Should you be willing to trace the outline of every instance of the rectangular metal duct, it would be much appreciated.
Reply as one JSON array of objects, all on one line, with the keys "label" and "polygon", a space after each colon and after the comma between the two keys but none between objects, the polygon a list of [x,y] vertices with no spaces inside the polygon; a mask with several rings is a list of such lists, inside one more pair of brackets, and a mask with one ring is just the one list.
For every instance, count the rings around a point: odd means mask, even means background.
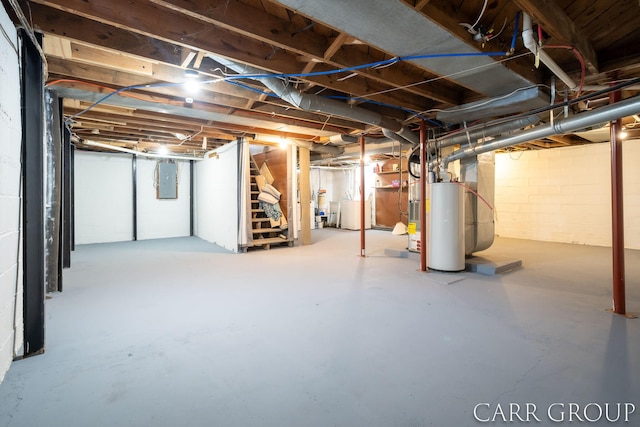
[{"label": "rectangular metal duct", "polygon": [[[479,50],[461,40],[400,0],[277,0],[284,6],[345,33],[395,56],[480,52]],[[474,57],[439,58],[415,60],[411,62],[441,75],[452,75],[450,79],[466,87],[488,96],[497,96],[506,94],[518,88],[531,86],[532,82],[503,66],[490,57],[480,56]]]},{"label": "rectangular metal duct", "polygon": [[464,121],[468,121],[511,114],[521,112],[530,111],[550,104],[550,100],[549,95],[541,91],[537,86],[533,86],[526,89],[520,90],[508,96],[503,96],[490,99],[486,99],[450,108],[444,111],[438,112],[437,117],[438,120],[449,123],[460,123]]}]

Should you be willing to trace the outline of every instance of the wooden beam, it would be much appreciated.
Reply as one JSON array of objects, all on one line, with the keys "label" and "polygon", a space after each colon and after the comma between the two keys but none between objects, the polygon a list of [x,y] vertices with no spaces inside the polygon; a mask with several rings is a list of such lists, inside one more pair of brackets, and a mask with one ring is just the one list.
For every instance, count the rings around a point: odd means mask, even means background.
[{"label": "wooden beam", "polygon": [[330,60],[333,56],[344,43],[344,42],[348,36],[344,33],[340,33],[331,43],[328,47],[323,54],[323,60]]},{"label": "wooden beam", "polygon": [[[51,74],[60,75],[81,81],[86,80],[100,84],[114,90],[119,88],[112,85],[122,87],[137,86],[157,83],[161,83],[157,80],[151,80],[143,76],[136,75],[122,71],[112,70],[94,65],[70,62],[58,58],[50,57],[48,61],[49,65],[49,70]],[[197,99],[200,101],[218,105],[229,106],[234,106],[240,108],[244,106],[246,102],[244,99],[216,92],[212,90],[203,90],[198,95]],[[185,97],[188,96],[183,87],[179,86],[162,86],[160,87],[151,87],[143,89],[145,93],[167,97],[168,96],[181,99],[180,103],[184,102]],[[87,90],[89,86],[79,86],[82,90]],[[124,92],[125,96],[133,92]],[[148,101],[153,100],[147,96]],[[138,95],[141,91],[135,91]]]},{"label": "wooden beam", "polygon": [[[330,40],[315,32],[301,31],[289,21],[276,17],[261,10],[235,0],[149,0],[154,3],[190,17],[242,35],[290,52],[324,61],[335,68],[343,68],[364,63],[373,62],[371,58],[353,58],[349,56],[333,57],[348,37]],[[401,87],[420,80],[416,78],[409,83],[402,74],[407,74],[407,70],[391,69],[377,70],[358,70],[359,74],[395,87]],[[447,104],[456,105],[459,100],[459,94],[444,87],[411,87],[406,90],[421,96],[428,97]],[[247,20],[246,16],[252,16],[251,21]]]},{"label": "wooden beam", "polygon": [[71,46],[71,42],[69,40],[53,37],[43,37],[43,49],[46,55],[51,55],[67,59],[72,58],[73,54]]},{"label": "wooden beam", "polygon": [[300,198],[300,207],[301,219],[300,236],[302,245],[309,245],[312,243],[311,234],[311,221],[310,217],[311,213],[310,208],[311,197],[310,180],[310,152],[308,148],[299,147],[299,163],[300,173],[299,178],[300,182],[299,186]]},{"label": "wooden beam", "polygon": [[555,143],[566,146],[572,145],[574,143],[569,136],[563,135],[553,135],[546,138],[548,139],[555,142]]},{"label": "wooden beam", "polygon": [[184,62],[182,46],[177,45],[125,30],[78,16],[63,10],[57,10],[48,6],[29,2],[30,16],[35,26],[46,34],[54,34],[67,39],[82,41],[92,45],[104,47],[115,52],[124,53],[175,65],[180,65]]},{"label": "wooden beam", "polygon": [[200,68],[204,57],[205,57],[206,53],[207,52],[201,51],[199,51],[197,55],[196,59],[194,62],[194,68],[198,69]]},{"label": "wooden beam", "polygon": [[[152,53],[155,58],[162,55],[157,52],[147,52],[144,47],[161,42],[152,37],[160,37],[164,43],[167,37],[171,37],[173,42],[182,44],[172,49],[196,49],[214,53],[242,62],[249,63],[269,71],[292,73],[299,73],[289,54],[281,50],[268,59],[263,59],[273,52],[269,46],[247,39],[241,39],[207,23],[189,21],[188,17],[182,16],[182,20],[175,17],[176,15],[156,17],[152,22],[144,16],[152,13],[148,9],[137,13],[131,13],[124,17],[108,8],[104,11],[101,5],[86,6],[75,0],[62,0],[52,5],[59,7],[61,2],[69,10],[87,15],[91,12],[97,13],[94,9],[109,16],[92,17],[105,22],[94,24],[106,26],[100,31],[106,31],[109,38],[117,37],[114,44],[118,46],[126,45],[126,52],[137,52],[138,47],[142,47],[141,52]],[[375,82],[373,89],[370,82],[360,79],[350,79],[346,82],[338,82],[331,76],[318,76],[307,80],[322,86],[359,96],[375,91],[389,89],[388,85]],[[77,16],[49,8],[48,11],[41,11],[40,17],[47,25],[48,31],[68,35],[67,29],[71,23],[77,24]],[[376,101],[418,110],[430,108],[432,104],[419,103],[420,99],[401,92],[386,93],[375,97]],[[160,30],[161,35],[151,33],[157,29],[156,20],[169,20],[178,27],[190,24],[195,35],[191,37],[183,37],[170,31]],[[143,46],[139,46],[130,37],[132,32],[137,32]],[[73,34],[80,40],[93,32],[87,27],[87,32]],[[123,26],[130,19],[134,19],[135,28]],[[126,40],[130,44],[119,42],[120,33],[127,35]],[[73,18],[71,22],[64,22],[66,17]],[[49,4],[47,0],[34,0],[36,1]],[[181,61],[177,59],[174,63],[178,65]],[[190,42],[187,46],[182,45],[186,41]],[[159,7],[154,5],[146,5],[146,7]],[[70,6],[80,9],[80,11],[70,8]],[[120,29],[109,25],[117,25]],[[94,41],[94,37],[87,37]],[[113,0],[119,2],[124,0]]]},{"label": "wooden beam", "polygon": [[419,11],[423,9],[430,1],[431,0],[418,0],[415,5],[414,8]]},{"label": "wooden beam", "polygon": [[[454,2],[438,2],[429,4],[429,7],[424,8],[421,12],[432,21],[437,23],[456,37],[468,45],[472,49],[478,49],[477,43],[473,41],[470,35],[464,27],[459,25],[460,21],[457,16],[459,12]],[[541,83],[543,75],[541,70],[537,69],[531,65],[531,59],[527,57],[512,59],[503,63],[504,66],[519,74],[529,81],[536,83]],[[471,97],[460,102],[461,103],[471,102],[478,99]],[[487,51],[491,50],[488,45],[484,50]],[[409,0],[402,0],[406,2]]]},{"label": "wooden beam", "polygon": [[181,64],[182,69],[183,68],[187,68],[192,61],[196,55],[196,52],[183,50],[183,56],[184,58]]},{"label": "wooden beam", "polygon": [[[51,73],[63,74],[67,77],[83,80],[88,80],[109,85],[117,84],[123,86],[142,85],[153,82],[147,78],[133,75],[127,69],[123,69],[119,61],[120,57],[107,51],[101,51],[97,54],[98,49],[92,49],[85,46],[81,46],[74,50],[74,58],[83,64],[64,61],[51,57]],[[213,84],[203,85],[201,94],[197,96],[197,100],[235,108],[248,109],[246,97],[251,102],[260,100],[265,101],[267,97],[253,91],[223,82]],[[332,118],[327,121],[327,117],[321,114],[294,109],[283,101],[270,99],[268,104],[257,108],[271,115],[305,120],[321,124],[328,124],[349,130],[354,129],[364,129],[363,124],[339,118]],[[137,74],[152,75],[158,80],[179,83],[184,81],[184,73],[182,69],[162,64],[155,64],[138,60],[130,68],[134,68]],[[181,86],[160,88],[152,88],[148,91],[184,98],[186,94]],[[99,61],[92,60],[95,56],[99,56],[107,67],[101,67],[96,65]],[[84,62],[84,56],[81,52],[88,52],[89,59]],[[112,63],[110,56],[114,56],[116,64]]]},{"label": "wooden beam", "polygon": [[[144,9],[134,13],[138,8],[133,9],[125,16],[116,12],[115,4],[113,9],[92,3],[88,6],[77,0],[61,0],[52,6],[62,7],[58,3],[64,3],[65,7],[79,14],[90,15],[89,12],[104,14],[98,17],[93,16],[93,20],[102,20],[103,24],[92,22],[97,26],[104,25],[99,29],[106,32],[105,36],[113,40],[115,46],[122,46],[125,52],[143,52],[155,58],[163,56],[161,52],[149,51],[147,47],[159,44],[166,47],[166,42],[169,38],[179,46],[171,46],[170,50],[186,48],[206,51],[259,67],[268,71],[288,73],[298,73],[299,71],[290,55],[281,50],[272,55],[269,59],[264,59],[273,52],[270,47],[254,40],[240,38],[223,29],[217,29],[209,24],[191,20],[187,17],[177,18],[175,14],[148,19],[147,15],[153,15],[152,11]],[[49,32],[68,35],[67,28],[84,27],[86,32],[74,32],[74,40],[86,41],[85,37],[92,41],[101,41],[92,36],[91,26],[79,25],[77,16],[49,8],[48,11],[41,11],[39,18],[43,19]],[[377,91],[388,89],[388,85],[356,78],[343,82],[336,81],[332,76],[320,76],[306,79],[316,84],[358,96]],[[434,106],[404,92],[384,93],[373,98],[377,101],[421,111]],[[185,25],[193,29],[194,35],[188,38],[166,29],[160,29],[157,23],[163,20],[170,21],[178,27]],[[132,18],[134,27],[124,27]],[[178,58],[173,62],[178,66],[182,59]],[[45,0],[33,0],[35,1],[50,4]],[[134,39],[131,38],[132,32],[136,33]],[[64,18],[72,18],[68,23]],[[117,3],[125,0],[112,0]],[[159,7],[154,5],[145,5],[149,7]],[[71,9],[72,6],[81,10]],[[162,34],[152,34],[156,31]],[[157,41],[154,37],[163,39]]]},{"label": "wooden beam", "polygon": [[[67,59],[78,62],[100,66],[104,66],[104,64],[108,64],[108,68],[116,69],[117,70],[142,76],[150,77],[154,75],[154,63],[147,60],[120,54],[74,42],[70,43],[72,52],[71,57],[61,57]],[[45,50],[45,54],[56,56],[55,53],[49,52]],[[45,39],[51,38],[47,36]]]},{"label": "wooden beam", "polygon": [[543,29],[557,40],[571,45],[581,53],[585,61],[585,65],[591,73],[598,73],[599,66],[596,52],[587,37],[578,31],[574,23],[555,0],[515,0],[515,3],[533,18]]}]

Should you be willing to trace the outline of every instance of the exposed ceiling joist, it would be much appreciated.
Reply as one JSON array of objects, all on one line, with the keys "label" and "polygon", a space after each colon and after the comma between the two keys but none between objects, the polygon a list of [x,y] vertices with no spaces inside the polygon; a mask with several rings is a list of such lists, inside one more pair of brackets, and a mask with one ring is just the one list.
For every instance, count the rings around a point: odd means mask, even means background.
[{"label": "exposed ceiling joist", "polygon": [[579,51],[583,57],[587,68],[592,73],[598,73],[598,61],[596,52],[588,39],[576,29],[574,22],[569,18],[562,8],[553,0],[515,0],[515,2],[539,24],[548,33],[554,37],[557,41],[567,43]]},{"label": "exposed ceiling joist", "polygon": [[[221,144],[243,135],[261,134],[292,137],[330,145],[329,137],[336,134],[381,136],[380,128],[325,113],[299,110],[277,97],[258,80],[221,81],[204,86],[198,94],[185,92],[186,69],[196,69],[200,80],[220,80],[227,71],[211,57],[227,58],[274,74],[303,95],[315,95],[374,111],[386,119],[412,126],[423,117],[438,129],[437,112],[502,97],[535,84],[543,91],[551,85],[549,70],[535,68],[535,57],[522,45],[521,30],[514,25],[517,11],[526,10],[552,37],[551,43],[571,44],[584,55],[590,74],[583,76],[573,54],[563,49],[548,49],[548,54],[576,81],[584,77],[587,85],[603,85],[640,76],[640,37],[633,31],[640,23],[629,1],[604,0],[583,6],[569,0],[504,0],[452,2],[448,0],[323,0],[323,4],[300,0],[112,0],[107,2],[79,0],[20,0],[35,28],[43,33],[52,86],[65,98],[76,98],[77,106],[68,106],[67,116],[78,113],[114,90],[123,91],[73,121],[78,134],[100,133],[97,137],[129,144],[144,141],[145,150],[153,147],[151,140],[172,140],[193,151]],[[573,134],[529,143],[525,148],[544,148],[584,142]],[[430,54],[474,53],[485,56],[471,59],[449,58],[434,61]],[[197,141],[177,141],[170,129],[182,129],[181,134],[198,135]],[[385,64],[380,61],[415,55],[427,57]],[[478,35],[459,24],[473,22]],[[496,57],[483,54],[502,53]]]}]

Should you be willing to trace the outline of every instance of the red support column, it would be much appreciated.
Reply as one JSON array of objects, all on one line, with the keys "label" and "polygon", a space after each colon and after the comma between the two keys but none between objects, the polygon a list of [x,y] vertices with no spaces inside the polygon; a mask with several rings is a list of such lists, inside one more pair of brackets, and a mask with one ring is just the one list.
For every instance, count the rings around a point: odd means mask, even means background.
[{"label": "red support column", "polygon": [[[610,123],[611,165],[611,184],[612,206],[612,249],[613,271],[613,312],[619,314],[626,315],[625,290],[624,236],[623,184],[622,161],[622,142],[618,135],[621,130],[621,121],[617,120]],[[620,101],[621,97],[620,91],[614,91],[609,96],[609,100],[610,104]]]},{"label": "red support column", "polygon": [[420,197],[419,195],[420,203],[420,214],[419,218],[420,222],[420,249],[421,271],[427,271],[427,259],[426,255],[427,245],[427,240],[426,207],[426,193],[427,177],[428,171],[426,165],[426,125],[423,119],[420,123]]},{"label": "red support column", "polygon": [[361,250],[360,256],[365,258],[365,224],[366,226],[365,217],[365,175],[364,171],[365,141],[365,137],[361,135],[360,142],[360,209],[360,232]]}]

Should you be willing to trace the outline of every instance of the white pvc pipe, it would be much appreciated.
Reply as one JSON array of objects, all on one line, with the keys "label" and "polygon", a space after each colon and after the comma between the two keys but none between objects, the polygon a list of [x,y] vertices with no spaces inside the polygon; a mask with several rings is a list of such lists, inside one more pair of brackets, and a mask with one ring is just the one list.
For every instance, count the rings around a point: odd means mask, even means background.
[{"label": "white pvc pipe", "polygon": [[527,13],[523,12],[523,25],[522,36],[524,44],[533,54],[538,56],[540,61],[541,61],[561,80],[565,83],[570,90],[577,90],[577,85],[547,53],[539,47],[533,37],[532,24],[531,18]]}]

